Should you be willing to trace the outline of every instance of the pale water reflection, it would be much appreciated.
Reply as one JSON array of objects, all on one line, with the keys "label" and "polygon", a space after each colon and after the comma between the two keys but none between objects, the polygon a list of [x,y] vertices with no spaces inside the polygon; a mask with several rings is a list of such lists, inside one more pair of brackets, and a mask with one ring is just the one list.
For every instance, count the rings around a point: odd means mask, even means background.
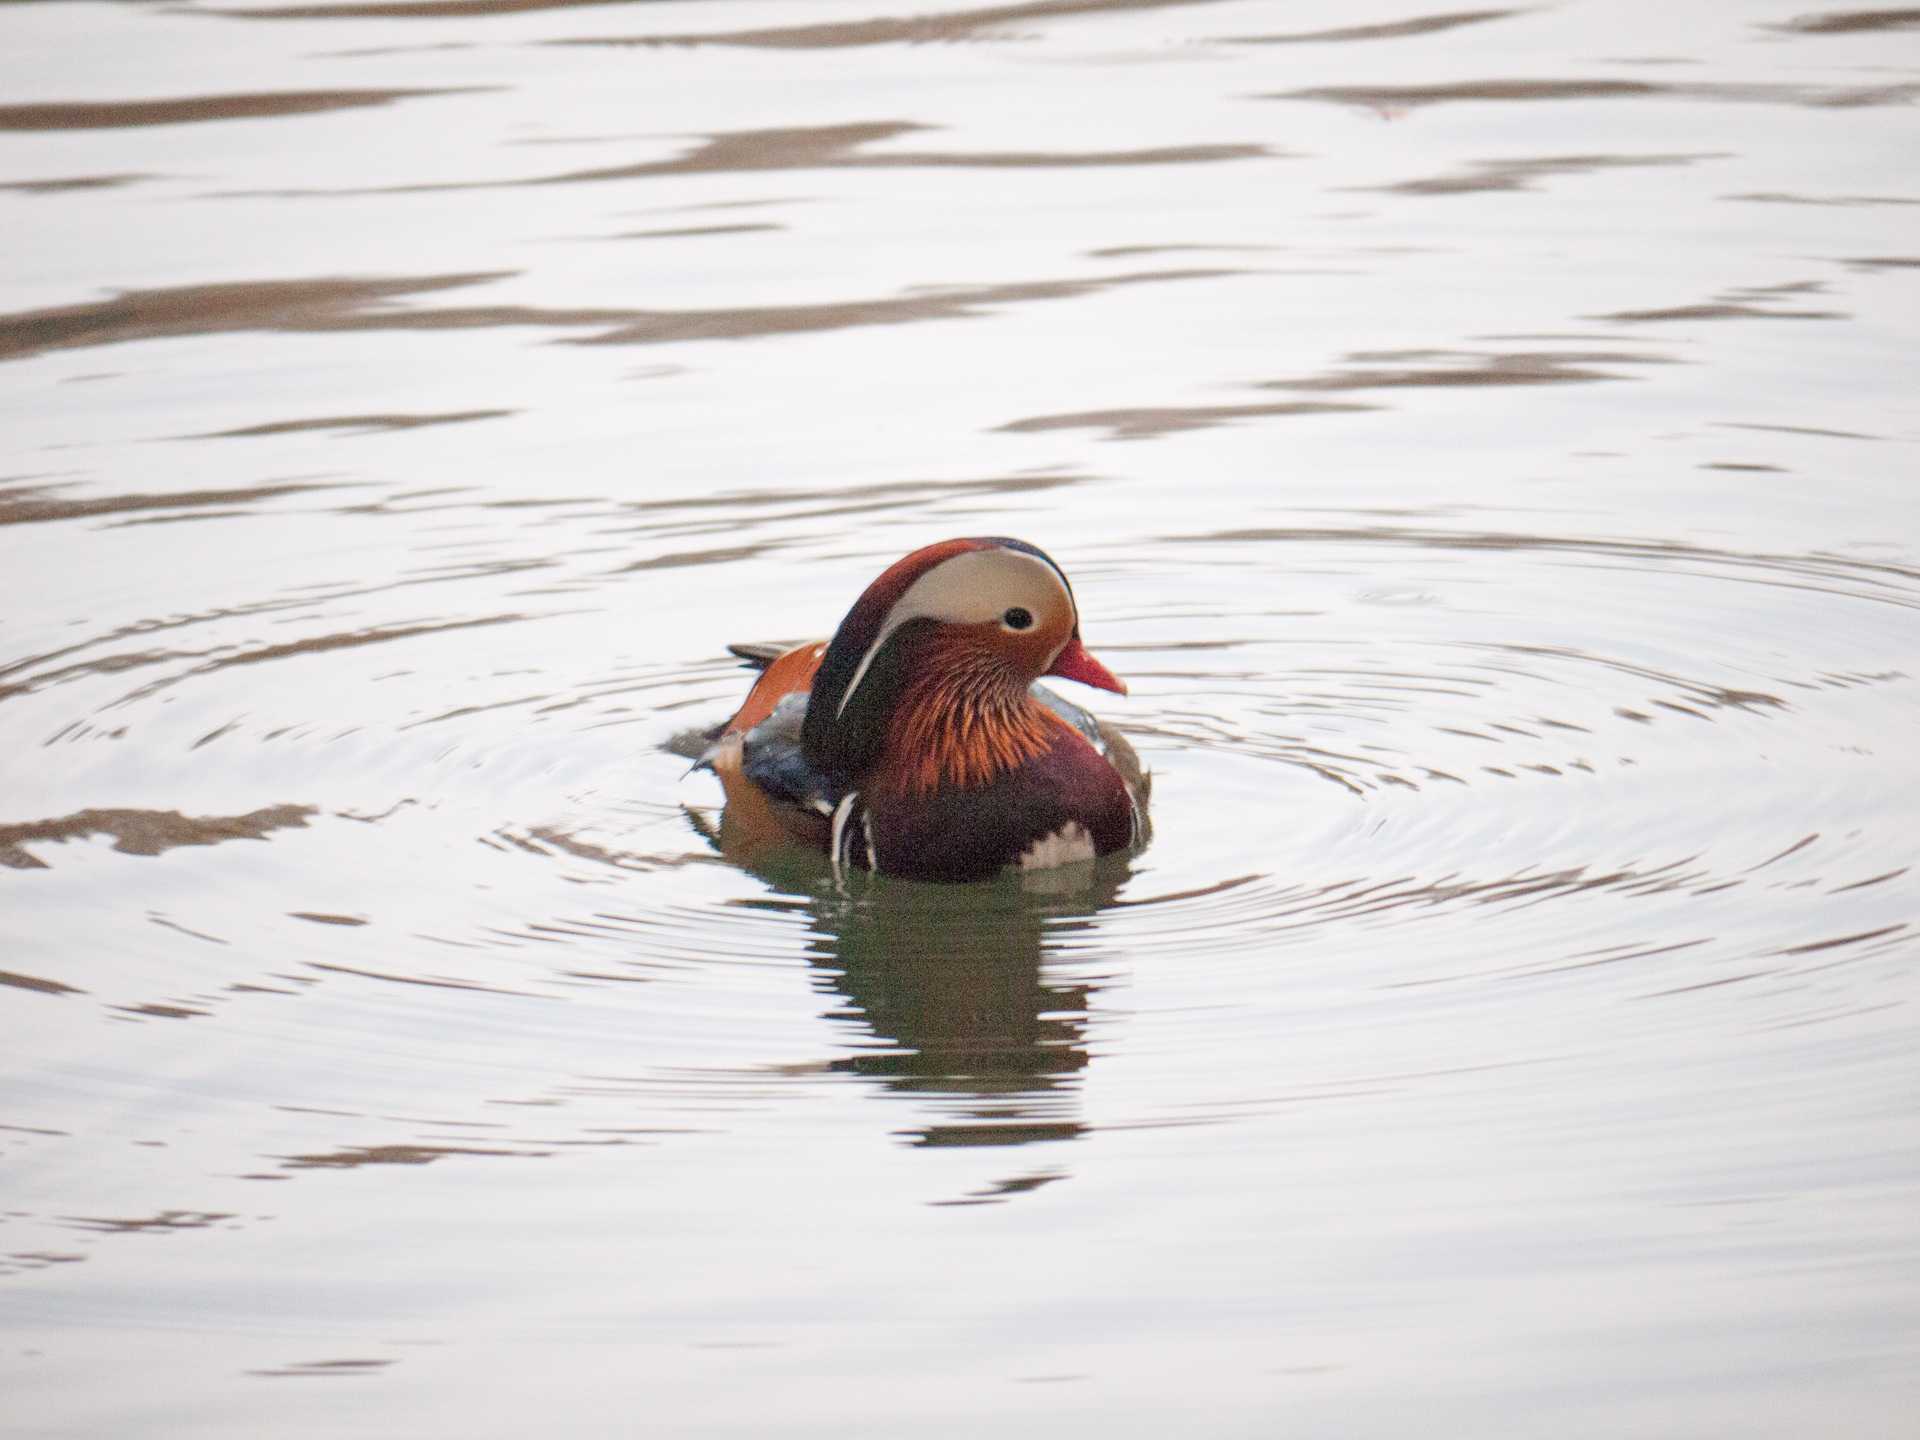
[{"label": "pale water reflection", "polygon": [[[1913,10],[1684,3],[1459,9],[1246,0],[1089,0],[863,11],[856,0],[326,0],[322,3],[5,6],[0,115],[0,408],[0,1429],[23,1436],[565,1433],[1055,1435],[1902,1435],[1920,1401],[1920,1067],[1911,1023],[1920,940],[1920,628]],[[1155,768],[1155,841],[1143,854],[1029,883],[950,888],[834,876],[809,856],[742,870],[716,849],[718,789],[685,755],[749,683],[725,645],[823,634],[882,565],[937,537],[983,532],[1040,542],[1072,573],[1089,643],[1133,689],[1098,701]]]}]

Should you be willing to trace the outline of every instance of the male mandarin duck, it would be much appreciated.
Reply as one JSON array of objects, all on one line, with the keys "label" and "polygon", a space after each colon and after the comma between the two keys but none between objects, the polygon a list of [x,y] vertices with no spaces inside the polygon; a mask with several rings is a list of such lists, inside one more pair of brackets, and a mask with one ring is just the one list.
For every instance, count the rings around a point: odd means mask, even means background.
[{"label": "male mandarin duck", "polygon": [[733,647],[765,670],[699,763],[719,774],[727,795],[722,841],[736,853],[794,841],[828,851],[836,872],[853,867],[919,879],[966,882],[1008,869],[1042,869],[1117,851],[1145,842],[1148,779],[1125,738],[1035,681],[1053,675],[1125,695],[1125,685],[1082,647],[1072,589],[1060,567],[1037,547],[1011,538],[963,538],[925,546],[887,568],[861,595],[830,640],[784,649]]}]

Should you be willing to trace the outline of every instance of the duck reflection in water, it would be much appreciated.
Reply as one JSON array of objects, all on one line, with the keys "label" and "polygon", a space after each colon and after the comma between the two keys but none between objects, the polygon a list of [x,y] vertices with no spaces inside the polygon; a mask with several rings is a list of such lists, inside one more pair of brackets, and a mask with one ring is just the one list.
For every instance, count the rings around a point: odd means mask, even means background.
[{"label": "duck reflection in water", "polygon": [[[826,1068],[875,1082],[891,1093],[915,1098],[936,1116],[900,1133],[919,1146],[1001,1146],[1074,1139],[1085,1132],[1078,1105],[1078,1074],[1090,1063],[1085,1028],[1100,979],[1078,972],[1070,979],[1053,977],[1100,912],[1114,904],[1133,872],[1129,856],[1120,853],[1051,869],[1009,870],[991,879],[958,885],[909,880],[862,870],[835,872],[827,857],[765,824],[758,795],[729,786],[719,815],[688,809],[689,820],[713,849],[766,884],[772,893],[736,904],[805,918],[816,990],[834,1001],[823,1017],[847,1029],[846,1054]],[[1004,1181],[995,1194],[1028,1189],[1056,1175]],[[682,753],[695,753],[708,737],[687,736]]]},{"label": "duck reflection in water", "polygon": [[1048,955],[1118,892],[1127,868],[1122,862],[1077,876],[1086,884],[1080,891],[1036,891],[1026,876],[977,887],[964,899],[951,889],[898,883],[864,900],[833,898],[815,907],[815,964],[848,1005],[829,1016],[866,1026],[886,1047],[837,1061],[837,1068],[880,1079],[893,1091],[954,1098],[951,1120],[916,1133],[921,1144],[1010,1144],[1077,1137],[1084,1128],[1078,1117],[1078,1074],[1088,1065],[1087,1011],[1099,984],[1089,977],[1052,978]]},{"label": "duck reflection in water", "polygon": [[1079,1114],[1079,1075],[1089,1064],[1088,1013],[1102,978],[1079,971],[1062,975],[1076,939],[1117,896],[1132,871],[1123,856],[956,888],[863,874],[834,880],[818,856],[788,852],[746,867],[780,893],[746,904],[806,916],[816,990],[833,1001],[823,1016],[847,1030],[846,1054],[827,1068],[872,1081],[935,1112],[928,1120],[899,1133],[921,1146],[1012,1145],[1077,1138],[1086,1128]]}]

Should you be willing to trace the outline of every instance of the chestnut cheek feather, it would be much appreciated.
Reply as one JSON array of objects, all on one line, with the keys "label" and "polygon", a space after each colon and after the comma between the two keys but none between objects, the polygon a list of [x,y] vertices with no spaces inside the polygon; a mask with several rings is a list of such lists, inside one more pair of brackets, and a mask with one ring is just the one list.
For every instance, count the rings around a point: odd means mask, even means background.
[{"label": "chestnut cheek feather", "polygon": [[896,761],[869,781],[880,792],[926,795],[942,790],[970,790],[989,784],[999,776],[1047,753],[1065,725],[1049,710],[1023,700],[1013,704],[977,704],[953,694],[934,691],[910,696],[895,715],[890,731],[888,751]]},{"label": "chestnut cheek feather", "polygon": [[[889,719],[886,752],[893,759],[868,783],[882,790],[925,795],[941,789],[974,789],[1044,753],[1055,742],[1056,717],[1030,700],[1021,670],[1034,673],[1024,665],[1009,667],[1009,645],[989,627],[952,627],[929,636],[913,655],[912,677]],[[1029,661],[1034,668],[1044,661],[1044,650]]]}]

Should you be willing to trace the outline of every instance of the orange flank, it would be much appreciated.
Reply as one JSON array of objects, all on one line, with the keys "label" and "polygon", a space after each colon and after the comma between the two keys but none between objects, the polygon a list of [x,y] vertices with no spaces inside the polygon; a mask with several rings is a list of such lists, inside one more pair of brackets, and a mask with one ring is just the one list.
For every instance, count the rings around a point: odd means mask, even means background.
[{"label": "orange flank", "polygon": [[747,865],[797,842],[824,849],[829,837],[825,818],[804,815],[789,807],[780,806],[741,771],[741,743],[737,734],[722,743],[712,762],[725,794],[718,838],[722,854]]},{"label": "orange flank", "polygon": [[766,665],[739,710],[728,722],[705,759],[722,783],[725,799],[718,838],[722,852],[739,862],[751,864],[770,853],[797,841],[824,849],[828,839],[825,818],[800,813],[777,803],[742,771],[745,733],[763,723],[786,695],[809,690],[827,648],[826,642],[807,642],[783,651]]},{"label": "orange flank", "polygon": [[727,723],[722,737],[744,734],[768,718],[781,700],[791,693],[809,691],[827,648],[826,641],[803,643],[781,654],[768,664],[736,713]]}]

